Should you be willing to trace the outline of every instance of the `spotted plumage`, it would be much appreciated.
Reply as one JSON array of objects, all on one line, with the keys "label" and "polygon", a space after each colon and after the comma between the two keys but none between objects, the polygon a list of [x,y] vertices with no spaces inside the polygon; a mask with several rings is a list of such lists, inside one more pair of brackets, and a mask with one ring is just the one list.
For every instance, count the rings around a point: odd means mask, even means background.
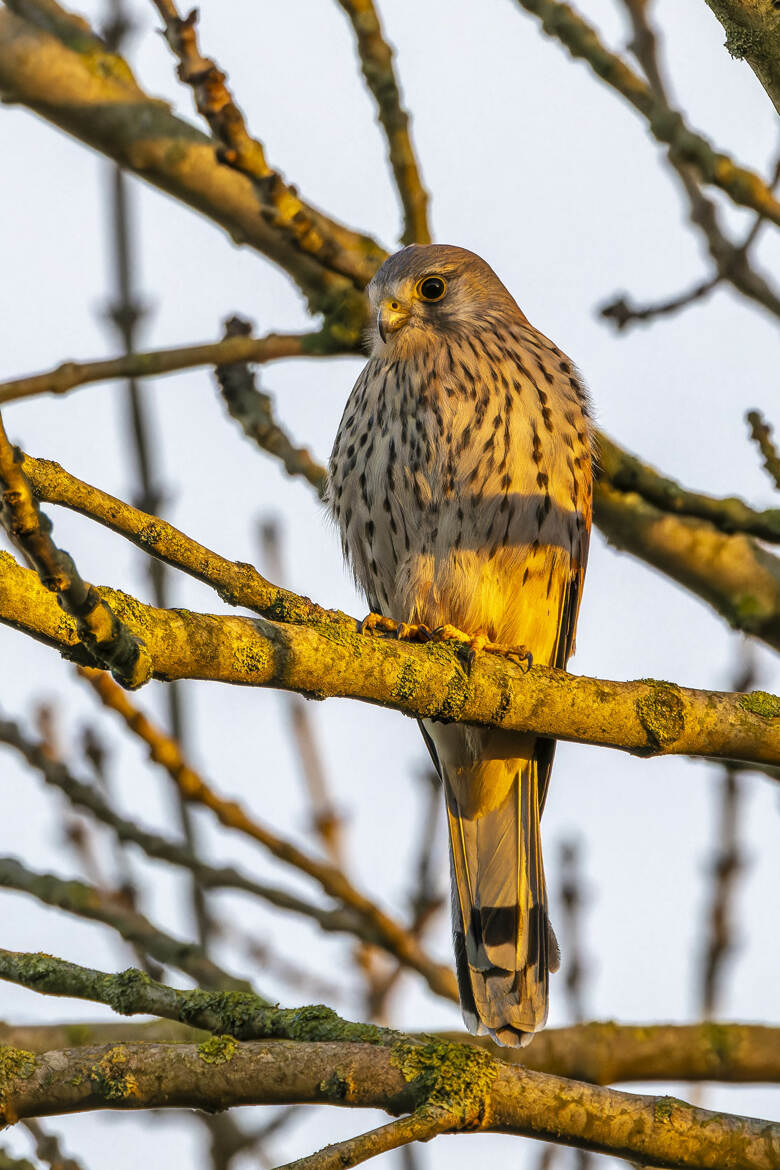
[{"label": "spotted plumage", "polygon": [[[536,663],[563,667],[571,654],[588,547],[591,512],[591,436],[586,396],[570,361],[529,322],[490,267],[473,253],[452,246],[408,247],[385,262],[369,286],[373,326],[370,355],[348,401],[331,456],[329,498],[353,572],[373,611],[434,629],[448,625],[495,643],[527,646]],[[531,735],[424,720],[420,726],[444,785],[449,825],[456,969],[466,1024],[512,1046],[525,1043],[547,1020],[548,971],[558,966],[557,944],[549,926],[539,827],[555,744]]]}]

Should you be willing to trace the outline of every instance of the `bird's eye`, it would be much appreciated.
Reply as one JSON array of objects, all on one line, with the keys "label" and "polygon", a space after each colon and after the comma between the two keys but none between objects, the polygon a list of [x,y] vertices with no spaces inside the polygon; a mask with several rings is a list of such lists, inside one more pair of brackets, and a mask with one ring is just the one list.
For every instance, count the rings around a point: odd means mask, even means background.
[{"label": "bird's eye", "polygon": [[442,277],[438,276],[428,276],[419,281],[417,287],[417,292],[421,299],[430,302],[435,302],[441,300],[445,294],[446,290],[446,283]]}]

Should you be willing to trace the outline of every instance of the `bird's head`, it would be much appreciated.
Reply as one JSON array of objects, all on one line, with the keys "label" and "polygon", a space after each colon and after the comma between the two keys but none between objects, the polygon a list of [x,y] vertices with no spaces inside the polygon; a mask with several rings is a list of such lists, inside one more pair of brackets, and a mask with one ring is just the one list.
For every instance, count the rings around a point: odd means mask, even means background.
[{"label": "bird's head", "polygon": [[513,298],[487,263],[471,251],[449,245],[411,245],[390,257],[377,272],[368,286],[371,318],[370,338],[372,355],[403,356],[438,335],[464,329],[472,333],[489,324],[494,324],[497,316],[509,312],[515,320],[523,318]]}]

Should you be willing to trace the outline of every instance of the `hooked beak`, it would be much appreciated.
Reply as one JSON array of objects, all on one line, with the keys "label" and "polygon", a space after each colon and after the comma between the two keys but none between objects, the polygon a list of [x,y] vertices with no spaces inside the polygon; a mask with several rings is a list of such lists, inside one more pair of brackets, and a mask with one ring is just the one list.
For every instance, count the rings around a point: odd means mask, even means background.
[{"label": "hooked beak", "polygon": [[388,335],[397,331],[408,321],[409,311],[401,305],[399,301],[392,299],[388,299],[381,302],[377,316],[377,328],[382,341],[386,343]]}]

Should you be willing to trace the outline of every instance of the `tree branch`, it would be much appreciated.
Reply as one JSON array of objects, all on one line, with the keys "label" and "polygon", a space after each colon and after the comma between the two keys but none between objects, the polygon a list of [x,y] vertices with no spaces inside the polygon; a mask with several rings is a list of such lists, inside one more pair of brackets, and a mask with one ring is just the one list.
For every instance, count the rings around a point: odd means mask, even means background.
[{"label": "tree branch", "polygon": [[[719,183],[707,165],[701,165],[704,160],[722,159],[704,139],[688,130],[679,112],[673,109],[668,99],[656,54],[655,36],[647,20],[644,5],[637,2],[627,3],[634,27],[633,48],[640,54],[649,82],[645,83],[620,57],[605,48],[594,29],[571,7],[556,0],[518,0],[521,6],[539,18],[546,33],[560,41],[575,58],[587,61],[596,75],[644,114],[655,137],[669,146],[668,159],[682,186],[689,209],[690,219],[703,236],[720,278],[776,316],[780,316],[780,295],[749,263],[746,247],[734,245],[721,229],[716,207],[701,191],[700,181]],[[762,200],[778,205],[770,185],[758,179],[763,192]],[[722,175],[730,173],[728,164]]]},{"label": "tree branch", "polygon": [[[455,1031],[436,1033],[434,1038],[457,1044],[478,1045],[500,1060],[537,1071],[600,1085],[635,1082],[716,1082],[726,1084],[780,1084],[780,1028],[761,1025],[711,1022],[687,1025],[657,1024],[617,1024],[613,1022],[592,1022],[560,1028],[547,1028],[535,1036],[532,1045],[522,1049],[498,1049],[489,1039]],[[91,1045],[135,1043],[199,1043],[208,1032],[169,1020],[160,1020],[141,1023],[108,1022],[14,1025],[0,1023],[0,1044],[42,1053],[52,1049]],[[21,983],[38,988],[19,971]],[[12,952],[0,952],[0,973],[5,970],[3,956]]]},{"label": "tree branch", "polygon": [[127,687],[136,688],[148,681],[151,673],[151,663],[144,644],[114,613],[110,605],[93,586],[82,579],[70,555],[56,546],[51,536],[51,523],[41,512],[22,468],[22,453],[10,444],[0,418],[0,521],[12,541],[35,571],[45,589],[56,595],[56,603],[74,620],[77,636],[91,659],[108,669]]},{"label": "tree branch", "polygon": [[780,21],[775,5],[758,0],[705,0],[722,25],[726,34],[726,47],[732,57],[747,61],[780,114]]},{"label": "tree branch", "polygon": [[428,194],[423,185],[409,129],[409,116],[402,104],[399,86],[395,73],[392,48],[385,39],[377,11],[373,0],[337,0],[352,25],[364,78],[376,102],[379,121],[385,133],[389,150],[389,159],[404,212],[404,227],[401,241],[404,245],[431,243],[431,237],[427,221]]},{"label": "tree branch", "polygon": [[603,479],[595,485],[594,505],[599,527],[612,545],[635,556],[667,575],[710,605],[734,628],[761,639],[774,649],[780,649],[780,560],[744,534],[730,535],[720,532],[708,523],[689,517],[671,515],[648,503],[638,494],[619,492]]},{"label": "tree branch", "polygon": [[[198,111],[205,119],[220,145],[217,150],[217,160],[247,176],[259,196],[261,214],[269,225],[303,253],[314,258],[322,267],[361,284],[365,284],[366,239],[301,201],[295,188],[290,185],[268,164],[262,144],[249,134],[243,115],[226,85],[226,75],[212,60],[201,56],[197,41],[197,9],[193,9],[185,19],[181,19],[174,0],[152,0],[164,22],[164,35],[171,50],[179,61],[178,74],[181,81],[192,89]],[[381,263],[382,249],[375,244],[369,258]]]},{"label": "tree branch", "polygon": [[260,844],[280,860],[315,880],[328,895],[342,903],[361,925],[361,929],[353,931],[366,941],[380,945],[405,965],[420,973],[435,993],[457,1002],[456,982],[451,968],[430,959],[410,932],[384,912],[353,885],[338,867],[312,857],[253,818],[238,803],[221,798],[184,759],[178,744],[131,703],[122,689],[113,683],[105,673],[94,671],[81,672],[105,706],[118,714],[130,730],[145,743],[153,760],[164,767],[180,790],[184,799],[208,807],[225,827],[240,832]]},{"label": "tree branch", "polygon": [[95,787],[81,781],[68,770],[63,763],[49,759],[39,744],[26,737],[15,722],[0,717],[0,742],[14,749],[42,776],[46,783],[60,790],[74,806],[87,810],[102,823],[111,828],[120,842],[136,844],[149,857],[182,867],[194,874],[205,889],[233,889],[255,896],[282,910],[312,919],[324,930],[330,932],[344,932],[377,941],[375,931],[368,929],[362,919],[348,911],[320,907],[286,891],[257,882],[231,866],[213,866],[201,860],[186,845],[146,830],[116,813]]},{"label": "tree branch", "polygon": [[776,488],[780,491],[780,456],[772,439],[771,427],[767,423],[759,411],[754,410],[747,413],[746,418],[750,431],[750,436],[752,440],[758,447],[764,461],[764,466],[767,472],[772,479]]},{"label": "tree branch", "polygon": [[84,385],[127,378],[151,377],[206,365],[244,361],[263,363],[288,357],[303,356],[316,351],[322,337],[319,333],[286,335],[270,334],[263,337],[232,336],[218,342],[124,355],[117,358],[85,362],[68,361],[49,371],[0,383],[0,404],[49,393],[59,395]]},{"label": "tree branch", "polygon": [[[216,366],[215,373],[222,397],[230,413],[240,424],[245,434],[261,448],[281,461],[289,476],[301,475],[321,496],[324,492],[328,471],[314,460],[307,449],[296,447],[274,417],[273,402],[269,395],[259,390],[253,373],[246,362],[234,362],[229,364],[222,363]],[[225,338],[250,335],[252,327],[249,322],[234,315],[225,323]]]},{"label": "tree branch", "polygon": [[174,938],[155,926],[142,914],[108,893],[73,879],[63,880],[54,875],[31,871],[14,858],[0,856],[0,887],[30,894],[44,903],[89,920],[97,921],[109,926],[130,943],[137,945],[159,962],[184,972],[206,987],[247,990],[250,986],[246,981],[235,979],[206,956],[197,944]]},{"label": "tree branch", "polygon": [[719,530],[728,533],[740,532],[771,542],[780,542],[780,507],[758,512],[736,497],[718,498],[688,490],[674,480],[661,474],[634,456],[620,448],[601,432],[598,437],[598,474],[617,490],[626,493],[635,493],[664,512],[706,520]]},{"label": "tree branch", "polygon": [[[417,1116],[446,1116],[448,1130],[514,1133],[551,1140],[621,1157],[639,1157],[658,1166],[705,1170],[732,1165],[745,1170],[774,1170],[780,1127],[766,1121],[697,1109],[671,1097],[654,1098],[588,1085],[498,1062],[469,1046],[409,1044],[403,1037],[392,1046],[342,1041],[237,1041],[223,1035],[198,1046],[149,1044],[85,1047],[37,1055],[12,1048],[8,1057],[0,1116],[6,1123],[23,1118],[101,1109],[198,1108],[210,1111],[248,1104],[322,1103],[357,1108],[379,1108],[393,1114],[419,1109]],[[379,1140],[364,1156],[392,1147]],[[396,1136],[409,1132],[415,1122],[409,1117]],[[442,1127],[423,1129],[430,1137]]]},{"label": "tree branch", "polygon": [[[196,678],[294,691],[314,697],[351,697],[399,710],[416,717],[487,725],[620,749],[641,755],[684,754],[776,764],[780,759],[780,699],[758,692],[748,696],[697,690],[652,680],[617,682],[575,676],[550,668],[536,667],[525,673],[521,667],[489,655],[479,656],[470,671],[461,659],[459,648],[437,643],[421,646],[361,634],[360,623],[305,626],[177,611],[158,611],[121,592],[101,589],[119,616],[145,640],[158,679]],[[0,553],[0,620],[59,649],[68,658],[78,646],[75,632],[33,574]]]},{"label": "tree branch", "polygon": [[[389,1029],[346,1021],[322,1005],[291,1010],[271,1007],[251,993],[174,990],[132,969],[113,976],[47,956],[0,951],[0,976],[45,994],[65,995],[107,1004],[122,1014],[152,1014],[207,1029],[219,1037],[201,1046],[148,1044],[83,1049],[39,1057],[18,1049],[8,1050],[5,1112],[18,1116],[104,1107],[129,1108],[173,1105],[210,1108],[241,1104],[315,1101],[352,1106],[378,1107],[395,1114],[430,1105],[452,1109],[460,1128],[525,1134],[672,1167],[716,1168],[732,1164],[746,1170],[773,1170],[780,1126],[694,1109],[672,1098],[647,1098],[593,1087],[497,1061],[470,1046],[407,1036]],[[273,1039],[273,1044],[235,1044],[227,1037]],[[59,1075],[51,1077],[48,1061],[53,1059]]]},{"label": "tree branch", "polygon": [[[49,4],[61,17],[36,24],[4,9],[0,11],[0,92],[6,100],[23,104],[139,176],[191,206],[224,228],[235,242],[251,245],[281,267],[301,287],[312,311],[326,314],[326,337],[338,347],[359,345],[364,322],[364,299],[357,287],[366,284],[387,253],[373,240],[321,216],[351,256],[351,278],[324,267],[315,257],[301,250],[288,232],[278,230],[262,216],[263,203],[250,179],[217,160],[214,141],[187,122],[173,116],[166,103],[148,96],[137,84],[124,58],[110,52],[85,28],[76,34],[72,27],[73,18],[56,4]],[[27,13],[27,0],[11,0],[15,9]]]},{"label": "tree branch", "polygon": [[728,155],[715,149],[705,137],[689,129],[678,111],[674,110],[619,57],[603,45],[594,29],[570,6],[557,0],[516,0],[521,7],[539,19],[545,33],[559,40],[574,58],[586,61],[601,80],[627,100],[644,118],[653,136],[681,161],[694,167],[701,181],[715,185],[728,194],[737,205],[749,207],[780,226],[780,203],[760,176],[734,162]]}]

